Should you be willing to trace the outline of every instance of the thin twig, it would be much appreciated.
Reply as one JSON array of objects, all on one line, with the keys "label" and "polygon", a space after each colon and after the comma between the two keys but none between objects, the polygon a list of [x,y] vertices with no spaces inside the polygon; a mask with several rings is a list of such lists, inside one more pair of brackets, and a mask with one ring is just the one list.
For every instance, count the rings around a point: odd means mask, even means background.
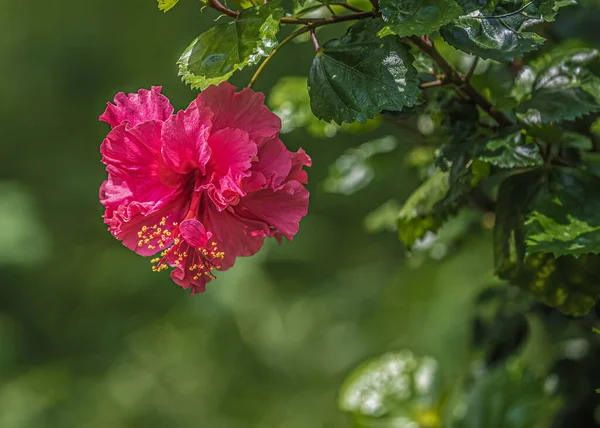
[{"label": "thin twig", "polygon": [[448,82],[442,79],[439,79],[434,81],[422,83],[420,86],[421,89],[425,89],[435,87],[441,86],[447,83],[449,83]]},{"label": "thin twig", "polygon": [[417,36],[411,36],[410,40],[425,53],[432,58],[445,74],[447,79],[461,88],[462,91],[474,102],[490,115],[500,126],[510,126],[512,123],[505,114],[498,110],[466,80],[455,70],[453,66],[448,63],[440,54],[429,39],[422,39]]},{"label": "thin twig", "polygon": [[472,64],[465,77],[464,80],[466,82],[470,81],[470,80],[474,73],[477,67],[479,59],[479,57],[475,57]]},{"label": "thin twig", "polygon": [[310,31],[311,35],[311,38],[316,52],[319,53],[321,49],[318,41],[316,35],[314,27],[313,29],[312,27]]},{"label": "thin twig", "polygon": [[312,26],[305,26],[293,32],[280,42],[273,50],[263,61],[258,68],[247,86],[250,89],[254,84],[263,70],[280,49],[286,44],[290,41],[304,33],[311,31]]}]

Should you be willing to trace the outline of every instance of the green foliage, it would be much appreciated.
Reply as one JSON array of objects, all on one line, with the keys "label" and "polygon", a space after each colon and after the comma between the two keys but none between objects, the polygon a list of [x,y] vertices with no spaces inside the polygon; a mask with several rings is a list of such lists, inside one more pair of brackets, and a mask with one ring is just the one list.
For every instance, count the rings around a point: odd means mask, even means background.
[{"label": "green foliage", "polygon": [[374,119],[370,119],[365,123],[345,123],[340,126],[334,123],[330,123],[320,120],[314,116],[310,107],[310,100],[307,87],[307,80],[305,77],[293,76],[286,76],[278,81],[273,87],[269,95],[268,104],[273,110],[282,120],[282,132],[287,133],[299,128],[304,128],[313,136],[322,138],[327,137],[334,137],[339,131],[343,131],[353,133],[363,133],[372,132],[381,125],[381,117],[377,115]]},{"label": "green foliage", "polygon": [[458,428],[484,427],[489,428],[547,428],[551,426],[562,404],[561,400],[547,391],[545,378],[536,374],[530,369],[525,369],[519,361],[510,361],[509,363],[500,365],[484,375],[477,378],[467,397],[465,417],[458,421],[454,426]]},{"label": "green foliage", "polygon": [[535,50],[544,42],[543,38],[534,33],[528,32],[517,32],[513,28],[506,26],[502,19],[490,17],[478,11],[470,15],[461,17],[454,22],[440,29],[440,33],[448,43],[456,48],[473,55],[486,59],[493,59],[499,61],[509,60],[517,56],[521,56],[528,52]]},{"label": "green foliage", "polygon": [[492,165],[502,168],[509,168],[533,166],[538,166],[544,163],[539,151],[539,147],[533,143],[523,130],[514,131],[509,129],[508,131],[503,133],[503,135],[489,140],[485,142],[482,151],[478,154],[478,158]]},{"label": "green foliage", "polygon": [[277,44],[276,36],[279,30],[279,19],[283,14],[279,1],[275,0],[265,5],[241,11],[239,17],[233,21],[216,25],[200,35],[189,45],[178,60],[179,74],[185,82],[193,88],[203,89],[212,84],[217,84],[230,78],[234,72],[247,66],[255,65],[260,59],[267,56]]},{"label": "green foliage", "polygon": [[600,80],[589,71],[585,66],[597,58],[598,50],[586,48],[575,48],[571,49],[557,48],[522,69],[517,78],[512,93],[513,97],[519,102],[518,110],[528,123],[536,124],[570,120],[600,110]]},{"label": "green foliage", "polygon": [[436,0],[381,0],[379,4],[381,12],[386,23],[386,25],[382,31],[382,35],[395,34],[401,37],[415,35],[429,34],[438,30],[441,26],[446,24],[457,18],[463,13],[463,9],[453,0],[440,1]]},{"label": "green foliage", "polygon": [[168,11],[176,5],[179,1],[180,0],[157,0],[158,4],[158,8],[164,12]]},{"label": "green foliage", "polygon": [[398,352],[385,354],[364,363],[355,369],[346,380],[340,390],[339,407],[345,412],[349,413],[354,421],[360,426],[366,427],[383,425],[414,425],[424,423],[434,426],[440,421],[436,409],[437,403],[440,398],[440,378],[438,372],[438,362],[430,357],[418,357],[408,350]]},{"label": "green foliage", "polygon": [[498,275],[534,293],[543,301],[567,314],[582,315],[588,312],[600,296],[600,285],[597,279],[600,269],[598,253],[598,217],[594,211],[600,202],[598,192],[599,179],[580,170],[561,168],[549,170],[535,170],[516,175],[503,182],[499,192],[494,239],[495,264]]},{"label": "green foliage", "polygon": [[403,205],[398,215],[398,230],[400,238],[407,247],[411,248],[417,240],[421,238],[428,232],[435,232],[451,216],[457,213],[467,200],[470,192],[477,183],[489,173],[489,168],[483,162],[475,161],[464,167],[454,175],[452,171],[446,172],[437,170],[418,188],[412,194]]},{"label": "green foliage", "polygon": [[375,34],[380,25],[376,20],[363,20],[353,25],[341,39],[335,39],[327,42],[313,60],[308,79],[309,92],[312,111],[318,118],[329,122],[333,120],[337,123],[358,121],[364,122],[383,110],[399,111],[406,107],[411,107],[418,102],[419,89],[416,69],[412,64],[414,59],[408,50],[408,46],[400,42],[399,37],[391,36],[380,39]]}]

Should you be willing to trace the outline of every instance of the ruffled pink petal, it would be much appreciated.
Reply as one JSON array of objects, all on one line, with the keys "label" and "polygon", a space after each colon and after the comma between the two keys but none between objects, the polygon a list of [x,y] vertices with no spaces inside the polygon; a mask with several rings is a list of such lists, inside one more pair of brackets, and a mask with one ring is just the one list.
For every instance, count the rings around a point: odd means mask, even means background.
[{"label": "ruffled pink petal", "polygon": [[182,237],[187,243],[193,247],[200,248],[204,248],[212,236],[212,232],[207,232],[203,224],[197,220],[193,219],[189,219],[184,221],[180,225],[180,232]]},{"label": "ruffled pink petal", "polygon": [[177,266],[171,271],[170,276],[173,281],[178,285],[185,289],[190,289],[190,293],[193,295],[205,292],[206,290],[206,284],[212,280],[212,278],[208,276],[202,275],[195,279],[189,272],[189,266],[181,265],[182,266]]},{"label": "ruffled pink petal", "polygon": [[291,153],[291,158],[292,166],[286,181],[295,180],[305,185],[308,181],[308,177],[307,173],[303,169],[304,166],[310,167],[312,164],[311,158],[308,156],[304,150],[300,148],[296,153]]},{"label": "ruffled pink petal", "polygon": [[132,93],[125,95],[122,91],[115,96],[114,103],[107,103],[107,107],[105,111],[98,119],[106,122],[113,127],[115,127],[127,120],[132,127],[144,121],[152,120],[165,121],[173,114],[173,108],[168,99],[160,93],[162,88],[158,87],[152,87],[150,91],[144,89],[140,89],[137,94]]},{"label": "ruffled pink petal", "polygon": [[164,165],[160,151],[160,139],[162,123],[157,121],[148,121],[131,128],[128,124],[116,126],[108,135],[101,146],[102,160],[107,166],[109,177],[101,189],[101,202],[107,209],[104,217],[111,217],[114,210],[120,205],[126,205],[133,202],[138,202],[151,211],[159,209],[174,198],[180,193],[185,185],[185,176],[171,171]]},{"label": "ruffled pink petal", "polygon": [[236,214],[231,207],[223,211],[218,211],[214,205],[207,203],[202,218],[202,222],[207,228],[213,232],[213,239],[218,243],[218,247],[225,253],[225,257],[221,263],[221,270],[225,270],[232,266],[237,256],[250,256],[259,251],[263,244],[265,237],[269,236],[270,231],[268,225],[263,222],[243,219]]},{"label": "ruffled pink petal", "polygon": [[284,236],[289,240],[292,240],[294,235],[298,232],[300,219],[305,216],[308,210],[309,192],[297,181],[291,181],[284,184],[280,189],[275,191],[269,188],[251,193],[242,199],[239,205],[235,207],[235,211],[243,218],[249,218],[264,222],[278,230]]},{"label": "ruffled pink petal", "polygon": [[158,170],[160,165],[160,142],[162,122],[154,121],[148,121],[133,127],[126,124],[120,125],[112,129],[104,140],[101,146],[100,151],[102,155],[102,162],[106,164],[115,166],[125,170],[135,176],[141,176],[143,177],[155,174]]},{"label": "ruffled pink petal", "polygon": [[236,93],[236,88],[228,82],[224,82],[216,86],[209,86],[200,95],[204,105],[210,108],[214,114],[213,123],[213,132],[226,128],[237,128],[246,131],[252,140],[259,144],[265,139],[277,135],[281,128],[281,120],[264,105],[264,94],[246,88]]},{"label": "ruffled pink petal", "polygon": [[190,104],[186,110],[180,111],[165,122],[162,129],[162,155],[167,166],[174,171],[184,174],[198,168],[202,173],[206,172],[205,166],[210,156],[210,149],[207,143],[211,128],[211,122],[213,115],[210,109],[203,107],[199,98]]},{"label": "ruffled pink petal", "polygon": [[[110,220],[109,229],[117,239],[121,240],[126,247],[143,256],[149,256],[163,250],[172,244],[174,235],[166,236],[165,231],[171,232],[175,230],[173,223],[178,223],[184,218],[188,205],[186,198],[180,197],[159,211],[148,211],[144,204],[134,202],[125,207],[121,207]],[[163,246],[159,245],[162,240]]]},{"label": "ruffled pink petal", "polygon": [[252,165],[252,176],[244,182],[244,187],[248,193],[265,187],[269,185],[272,187],[277,187],[281,185],[289,174],[292,164],[289,152],[285,146],[277,137],[265,140],[258,151],[258,161]]},{"label": "ruffled pink petal", "polygon": [[225,128],[211,135],[208,142],[211,150],[211,156],[206,168],[211,181],[209,185],[201,186],[209,190],[209,195],[215,204],[222,210],[231,204],[235,204],[239,201],[239,197],[245,195],[242,185],[242,180],[251,174],[249,170],[252,165],[252,160],[256,159],[257,147],[254,142],[250,141],[247,133],[238,129]]}]

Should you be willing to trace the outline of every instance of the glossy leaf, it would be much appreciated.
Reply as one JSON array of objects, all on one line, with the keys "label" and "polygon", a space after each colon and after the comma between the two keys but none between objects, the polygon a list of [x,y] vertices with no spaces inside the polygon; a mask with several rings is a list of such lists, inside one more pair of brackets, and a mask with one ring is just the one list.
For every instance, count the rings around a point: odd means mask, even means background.
[{"label": "glossy leaf", "polygon": [[[567,314],[584,315],[591,309],[600,295],[600,256],[588,253],[597,252],[597,214],[589,212],[599,204],[593,200],[599,198],[589,193],[591,184],[600,180],[576,170],[566,169],[548,173],[542,170],[534,170],[513,176],[503,182],[499,191],[494,232],[494,250],[496,271],[499,276],[533,293],[543,302]],[[588,200],[581,202],[584,195],[590,196]],[[563,208],[560,203],[570,204]],[[579,258],[566,254],[577,254]],[[565,255],[555,258],[554,254]],[[573,187],[581,185],[582,189]],[[580,206],[571,205],[578,202]]]},{"label": "glossy leaf", "polygon": [[395,34],[401,37],[415,35],[423,35],[438,31],[441,26],[446,24],[457,18],[463,13],[463,9],[453,0],[437,1],[439,0],[381,0],[379,4],[380,10],[386,25],[382,31],[382,35]]},{"label": "glossy leaf", "polygon": [[583,48],[571,49],[562,49],[558,48],[522,69],[517,78],[512,93],[513,97],[520,103],[518,110],[522,113],[525,120],[533,125],[564,120],[571,120],[600,109],[600,79],[592,75],[584,66],[596,58],[599,53],[594,49]]},{"label": "glossy leaf", "polygon": [[473,55],[486,59],[493,59],[499,61],[510,60],[516,56],[521,56],[526,53],[535,50],[544,42],[543,38],[534,33],[527,32],[521,33],[509,27],[506,27],[501,19],[487,17],[478,10],[467,16],[463,16],[452,23],[441,28],[440,33],[447,42],[456,48]]},{"label": "glossy leaf", "polygon": [[259,62],[261,58],[268,56],[277,43],[276,35],[279,29],[279,19],[283,14],[279,1],[273,1],[263,6],[242,10],[238,18],[230,22],[218,24],[203,33],[194,40],[183,53],[178,61],[179,73],[183,80],[193,88],[203,89],[212,84],[217,84],[228,79],[235,71]]},{"label": "glossy leaf", "polygon": [[158,8],[164,12],[167,12],[177,4],[179,0],[157,0],[158,2]]},{"label": "glossy leaf", "polygon": [[430,357],[418,357],[408,350],[397,352],[391,352],[375,358],[360,365],[350,374],[340,389],[339,406],[341,410],[348,413],[363,426],[370,426],[369,421],[390,426],[418,426],[419,422],[439,422],[439,417],[436,410],[440,393],[440,379],[437,361]]},{"label": "glossy leaf", "polygon": [[520,130],[500,137],[491,139],[487,141],[478,157],[481,160],[502,168],[509,168],[533,166],[537,166],[543,164],[543,160],[539,152],[539,148],[528,139],[524,131]]},{"label": "glossy leaf", "polygon": [[419,83],[416,70],[412,64],[413,58],[408,51],[408,46],[400,42],[399,38],[392,36],[381,39],[374,34],[380,26],[376,20],[363,20],[352,26],[343,38],[331,40],[324,45],[313,61],[308,80],[309,93],[312,111],[319,118],[328,122],[333,120],[337,123],[358,121],[363,122],[383,110],[398,111],[418,103]]},{"label": "glossy leaf", "polygon": [[382,121],[380,116],[370,119],[365,123],[345,123],[340,126],[334,123],[330,123],[320,120],[314,116],[311,110],[306,77],[294,76],[285,76],[278,81],[273,87],[269,95],[267,104],[272,108],[274,113],[280,117],[282,122],[282,133],[287,133],[292,131],[297,128],[304,128],[313,136],[322,138],[333,137],[339,132],[343,131],[358,134],[371,132],[379,127]]}]

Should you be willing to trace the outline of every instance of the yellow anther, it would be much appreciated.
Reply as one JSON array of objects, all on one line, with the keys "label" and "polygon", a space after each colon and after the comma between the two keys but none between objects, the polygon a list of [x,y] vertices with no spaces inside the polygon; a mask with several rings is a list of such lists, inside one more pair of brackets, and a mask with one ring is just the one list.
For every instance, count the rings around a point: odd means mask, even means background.
[{"label": "yellow anther", "polygon": [[142,232],[146,232],[148,229],[148,227],[147,226],[143,226],[142,228]]}]

